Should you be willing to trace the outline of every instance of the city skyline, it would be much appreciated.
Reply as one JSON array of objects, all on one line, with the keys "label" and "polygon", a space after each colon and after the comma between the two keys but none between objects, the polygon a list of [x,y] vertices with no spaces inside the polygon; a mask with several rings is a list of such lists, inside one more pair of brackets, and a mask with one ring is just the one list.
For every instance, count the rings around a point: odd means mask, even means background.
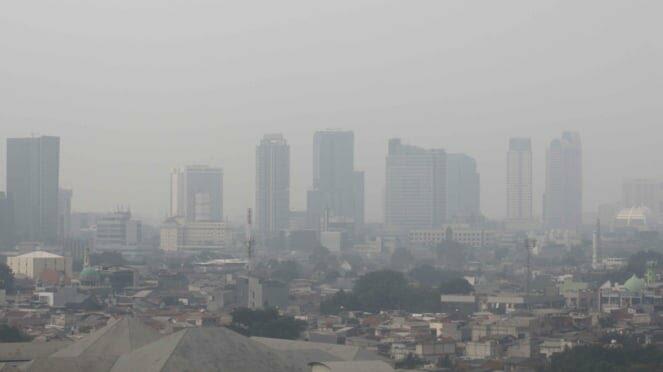
[{"label": "city skyline", "polygon": [[[223,215],[224,202],[225,204],[223,192],[225,186],[223,185],[224,171],[221,167],[216,165],[221,162],[211,162],[205,165],[198,165],[202,162],[194,162],[189,165],[174,169],[182,171],[188,168],[202,167],[221,172],[221,178],[222,188],[220,197],[221,203],[219,211],[223,217],[240,223],[244,218],[243,214],[246,208],[255,206],[253,200],[246,204],[235,204],[228,216]],[[538,181],[545,182],[546,178],[545,173],[540,176],[537,168],[542,168],[545,172],[546,166],[545,162],[537,165],[536,159],[537,153],[535,146],[531,145],[532,156],[533,160],[533,175],[537,175],[541,178],[541,180],[535,179],[533,183],[533,188],[532,207],[534,219],[544,219],[543,210],[545,209],[542,207],[545,203],[543,199],[546,185],[538,185]],[[623,184],[633,180],[648,180],[655,182],[663,177],[658,177],[651,175],[637,175],[632,177],[620,177],[612,187],[616,189],[614,196],[610,199],[605,199],[597,200],[595,208],[587,207],[588,203],[583,202],[582,214],[588,216],[596,213],[600,206],[607,203],[617,202],[623,199]],[[172,194],[173,168],[170,168],[171,176],[170,181],[165,181],[168,186],[168,200],[159,202],[163,205],[159,208],[166,209],[163,215],[152,215],[141,210],[137,211],[139,216],[153,223],[159,223],[165,218],[172,214]],[[312,189],[311,184],[303,191],[300,190],[305,187],[291,186],[290,198],[291,200],[291,211],[307,211],[307,195]],[[107,209],[99,210],[82,207],[78,205],[75,196],[72,204],[77,206],[71,210],[78,212],[97,212],[102,213],[107,212],[119,205],[132,205],[132,203],[124,201],[113,202],[112,206]],[[490,210],[486,211],[482,202],[481,213],[485,216],[494,219],[508,218],[507,208],[508,200],[504,200],[504,214],[498,213],[491,213]],[[384,223],[384,210],[382,207],[378,210],[383,214],[380,216],[375,216],[376,211],[373,210],[366,222],[371,223]],[[294,180],[302,177],[297,175],[301,172],[306,173],[305,169],[291,170],[291,185]],[[481,201],[486,193],[486,186],[482,181],[480,199]],[[65,190],[76,190],[68,184],[61,183],[60,187]],[[480,158],[476,166],[478,173],[483,175],[483,170],[480,166]],[[384,179],[382,184],[377,186],[383,194],[385,190]],[[337,131],[354,134],[353,130],[333,130],[332,132]],[[231,204],[238,199],[230,195],[229,199]],[[311,133],[321,133],[330,132],[330,130],[320,130]],[[375,197],[374,192],[372,195],[368,189],[366,199],[370,199],[369,195]],[[504,165],[504,169],[508,171],[508,160]],[[506,175],[501,182],[508,184]],[[314,145],[315,140],[309,142],[309,146]],[[363,174],[363,171],[356,171],[355,174]],[[546,152],[547,148],[544,147],[539,150]],[[66,151],[66,147],[59,150],[61,152]],[[67,171],[61,167],[60,173]],[[80,190],[81,193],[85,194],[87,190]],[[252,191],[251,198],[254,199],[254,192]],[[2,167],[0,170],[4,171],[6,167]],[[533,143],[531,138],[526,139]],[[545,159],[545,155],[539,157]],[[297,192],[303,192],[302,196]],[[368,208],[368,202],[364,208]],[[356,145],[361,147],[361,143]],[[549,138],[548,145],[551,143]],[[2,179],[4,184],[5,178]],[[383,203],[382,199],[379,203]]]},{"label": "city skyline", "polygon": [[[386,7],[374,1],[360,4],[328,4],[323,10],[310,4],[270,4],[266,13],[257,15],[246,4],[220,5],[152,4],[132,15],[123,11],[134,4],[121,0],[105,7],[68,1],[44,5],[44,14],[37,14],[26,4],[12,4],[0,26],[0,37],[9,56],[0,67],[3,132],[4,137],[22,137],[34,132],[62,137],[62,187],[75,189],[74,210],[108,211],[118,204],[131,205],[134,211],[157,222],[168,215],[168,172],[173,166],[200,163],[223,167],[227,177],[226,215],[238,220],[253,201],[253,146],[264,133],[283,132],[291,144],[293,177],[291,191],[293,209],[304,210],[311,181],[311,135],[317,130],[335,126],[355,132],[355,166],[365,172],[367,222],[381,221],[385,146],[388,139],[396,136],[428,148],[439,147],[473,155],[482,174],[482,210],[488,217],[505,217],[504,147],[510,136],[532,137],[534,164],[534,215],[541,216],[541,197],[545,184],[545,146],[564,129],[583,133],[586,170],[593,175],[586,180],[585,211],[594,211],[599,204],[620,200],[622,178],[663,176],[647,159],[663,156],[656,134],[662,112],[659,102],[661,78],[658,73],[661,40],[649,28],[663,4],[651,3],[626,10],[616,2],[572,4],[421,4],[415,7]],[[171,27],[183,18],[196,21],[183,29]],[[150,16],[153,26],[145,31],[139,16]],[[0,163],[4,164],[4,143],[0,143]],[[0,171],[0,189],[4,190],[4,167]],[[277,19],[298,20],[288,26]],[[95,38],[110,42],[104,49]],[[130,179],[131,187],[115,182]],[[119,19],[126,25],[119,31],[116,26]],[[337,24],[348,25],[339,34]],[[369,17],[374,27],[364,28]],[[210,42],[224,46],[210,49]],[[239,22],[244,15],[253,21]]]}]

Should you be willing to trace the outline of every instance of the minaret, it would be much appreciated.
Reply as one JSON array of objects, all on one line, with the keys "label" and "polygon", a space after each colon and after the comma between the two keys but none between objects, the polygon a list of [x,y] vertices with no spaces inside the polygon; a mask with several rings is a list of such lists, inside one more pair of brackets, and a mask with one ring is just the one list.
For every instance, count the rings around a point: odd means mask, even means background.
[{"label": "minaret", "polygon": [[601,228],[600,223],[600,219],[597,220],[596,228],[593,235],[592,250],[592,268],[596,269],[600,268],[602,260]]}]

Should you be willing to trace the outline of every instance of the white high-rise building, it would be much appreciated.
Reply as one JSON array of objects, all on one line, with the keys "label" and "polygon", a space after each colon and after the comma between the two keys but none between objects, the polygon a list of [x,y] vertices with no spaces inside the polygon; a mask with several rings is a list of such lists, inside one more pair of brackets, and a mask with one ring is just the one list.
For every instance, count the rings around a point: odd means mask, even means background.
[{"label": "white high-rise building", "polygon": [[582,175],[582,148],[580,136],[577,132],[564,132],[561,138],[553,140],[547,152],[546,165],[546,189],[544,197],[544,222],[546,227],[550,229],[576,230],[582,223],[583,180]]},{"label": "white high-rise building", "polygon": [[531,139],[527,138],[511,138],[509,142],[509,150],[507,154],[507,219],[514,221],[530,221],[533,217],[533,182],[532,159]]},{"label": "white high-rise building", "polygon": [[288,143],[281,134],[265,135],[256,149],[256,191],[255,198],[256,220],[256,228],[263,237],[268,237],[273,234],[288,229],[290,208],[290,149]]},{"label": "white high-rise building", "polygon": [[406,233],[410,230],[441,227],[446,221],[446,175],[446,152],[442,149],[426,149],[414,146],[402,144],[400,139],[390,139],[386,165],[385,225],[393,231]]},{"label": "white high-rise building", "polygon": [[211,167],[203,165],[196,165],[173,170],[171,174],[171,198],[170,217],[181,217],[188,221],[222,221],[223,217],[223,170],[220,168]]}]

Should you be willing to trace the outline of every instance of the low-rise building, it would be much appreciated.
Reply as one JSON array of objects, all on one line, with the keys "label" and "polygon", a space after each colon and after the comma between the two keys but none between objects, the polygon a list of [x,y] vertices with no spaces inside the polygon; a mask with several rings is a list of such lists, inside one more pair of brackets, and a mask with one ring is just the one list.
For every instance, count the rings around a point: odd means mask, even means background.
[{"label": "low-rise building", "polygon": [[23,275],[35,280],[39,280],[44,272],[57,272],[67,277],[71,277],[72,271],[72,262],[71,258],[58,255],[43,251],[36,251],[21,255],[7,258],[7,264],[12,270],[14,274]]},{"label": "low-rise building", "polygon": [[[496,242],[496,236],[494,231],[481,229],[474,229],[467,226],[451,226],[438,229],[432,229],[410,230],[409,237],[410,244],[416,245],[433,246],[448,240],[452,240],[463,245],[475,248],[480,248],[492,245]],[[447,236],[449,232],[452,236]]]},{"label": "low-rise building", "polygon": [[209,221],[186,221],[182,219],[169,219],[161,228],[160,234],[161,240],[161,249],[165,251],[184,251],[207,250],[222,250],[231,246],[233,237],[232,229],[227,226],[225,222]]}]

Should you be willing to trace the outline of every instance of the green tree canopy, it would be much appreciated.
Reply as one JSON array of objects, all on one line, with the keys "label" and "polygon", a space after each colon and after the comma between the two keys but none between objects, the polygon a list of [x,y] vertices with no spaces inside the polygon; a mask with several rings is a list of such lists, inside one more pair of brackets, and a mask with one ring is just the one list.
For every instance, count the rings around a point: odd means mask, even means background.
[{"label": "green tree canopy", "polygon": [[8,293],[12,293],[14,290],[14,275],[10,267],[5,264],[0,263],[0,289],[5,289]]},{"label": "green tree canopy", "polygon": [[7,325],[3,323],[0,327],[0,342],[11,343],[22,342],[26,342],[31,339],[21,332],[18,328]]},{"label": "green tree canopy", "polygon": [[473,292],[474,288],[466,279],[462,278],[455,278],[442,282],[439,289],[441,294],[468,294]]},{"label": "green tree canopy", "polygon": [[276,309],[254,310],[246,308],[240,308],[232,311],[232,322],[229,328],[248,337],[255,336],[286,339],[297,339],[306,328],[306,323],[288,316],[281,316]]}]

